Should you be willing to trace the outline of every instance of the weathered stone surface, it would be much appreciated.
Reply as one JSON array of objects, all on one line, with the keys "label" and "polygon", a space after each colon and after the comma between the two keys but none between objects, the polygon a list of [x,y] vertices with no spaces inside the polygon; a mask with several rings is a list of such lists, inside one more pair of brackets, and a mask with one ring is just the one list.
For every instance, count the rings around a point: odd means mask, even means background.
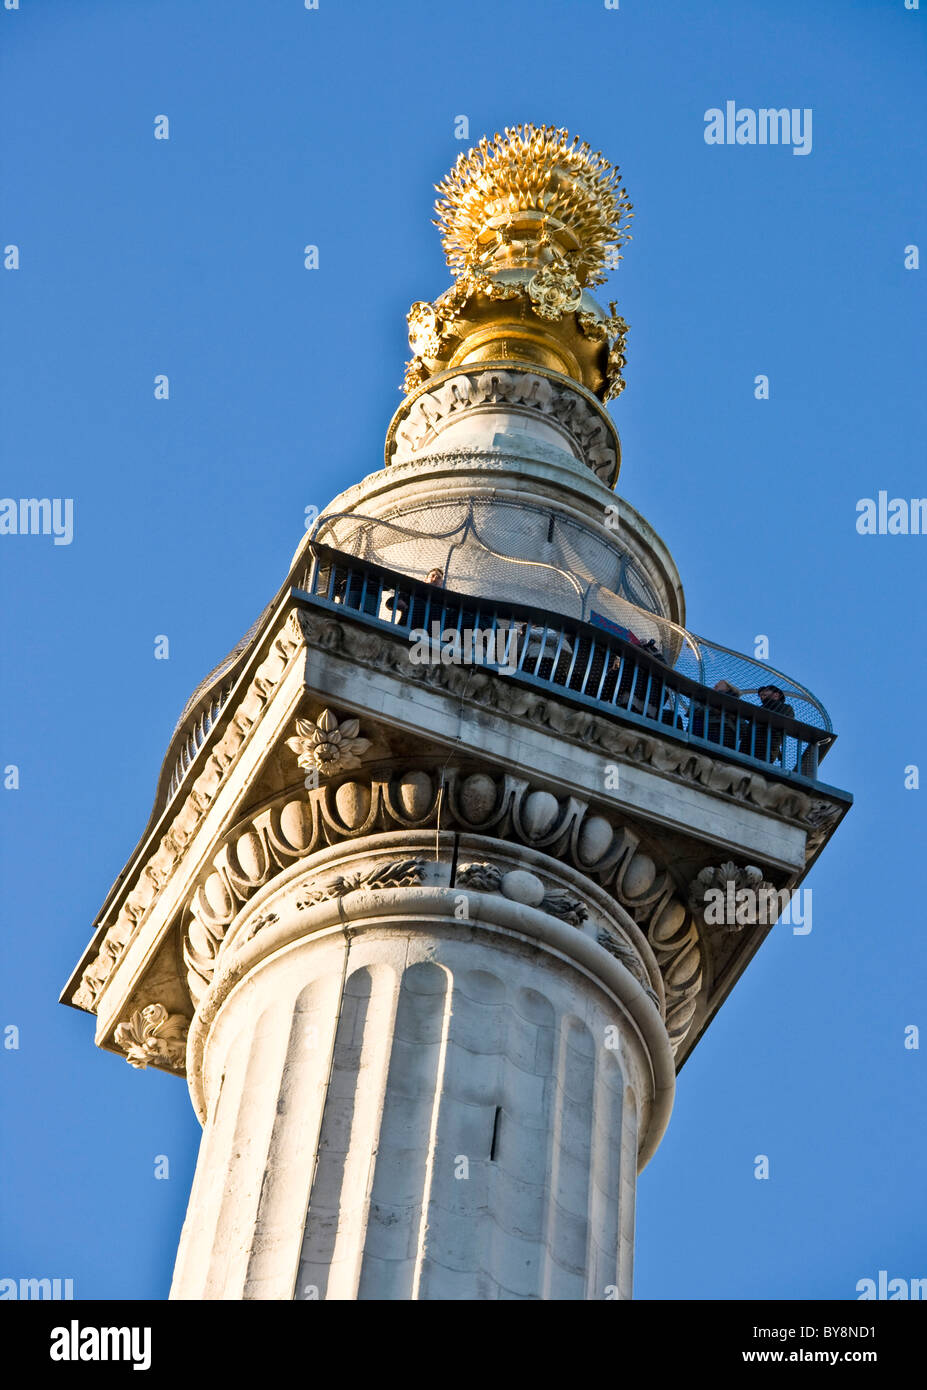
[{"label": "weathered stone surface", "polygon": [[[494,889],[458,891],[450,881],[452,837],[442,836],[438,857],[417,887],[348,891],[339,904],[330,899],[299,907],[337,869],[337,881],[390,883],[397,844],[418,863],[434,841],[413,831],[335,846],[321,871],[307,861],[296,864],[241,911],[225,939],[209,993],[198,1010],[190,1043],[190,1079],[206,1128],[171,1294],[179,1298],[480,1298],[488,1287],[509,1298],[604,1298],[609,1287],[630,1296],[630,1251],[618,1238],[633,1206],[636,1168],[653,1151],[668,1117],[674,1068],[657,998],[638,982],[659,980],[655,960],[630,918],[605,893],[586,882],[588,926],[570,927],[537,908],[538,892],[582,891],[583,876],[535,852],[531,870],[516,868],[518,849],[483,837],[468,837],[467,854],[479,850]],[[599,948],[594,932],[605,928],[624,943],[628,965]]]}]

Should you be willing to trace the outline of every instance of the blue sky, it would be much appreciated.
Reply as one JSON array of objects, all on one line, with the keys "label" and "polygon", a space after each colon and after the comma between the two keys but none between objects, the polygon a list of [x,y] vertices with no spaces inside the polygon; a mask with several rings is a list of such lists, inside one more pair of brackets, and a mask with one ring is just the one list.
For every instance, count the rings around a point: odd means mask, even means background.
[{"label": "blue sky", "polygon": [[[810,686],[828,706],[840,738],[825,765],[827,781],[854,791],[857,803],[804,886],[813,890],[813,932],[776,928],[682,1072],[669,1133],[639,1185],[636,1296],[654,1298],[853,1298],[859,1278],[927,1275],[924,1173],[926,1048],[904,1049],[905,1026],[927,1027],[922,865],[927,791],[923,623],[927,537],[857,535],[858,499],[925,495],[925,270],[905,270],[904,247],[927,244],[923,171],[927,5],[910,12],[901,0],[738,0],[533,4],[480,0],[464,5],[283,0],[27,1],[0,13],[3,155],[0,244],[20,247],[20,269],[2,272],[2,495],[74,498],[74,542],[0,536],[4,619],[0,764],[20,766],[20,789],[1,792],[3,912],[0,1024],[19,1027],[19,1050],[0,1050],[3,1162],[0,1276],[72,1277],[80,1297],[165,1298],[200,1134],[182,1081],[132,1069],[92,1046],[92,1019],[56,1004],[105,894],[144,827],[169,734],[189,692],[246,630],[283,579],[305,514],[378,466],[406,355],[405,311],[449,283],[431,213],[432,187],[460,153],[453,120],[465,113],[473,139],[521,120],[564,125],[620,164],[635,206],[634,238],[605,290],[631,324],[626,392],[612,408],[625,453],[619,488],[668,542],[684,579],[691,628],[746,653],[766,634],[772,662]],[[813,109],[813,149],[706,145],[704,113],[731,98],[740,106]],[[170,401],[154,400],[155,374],[169,374]],[[170,661],[154,661],[155,635],[170,636]],[[304,244],[320,247],[319,271],[303,269]],[[920,766],[924,789],[904,790],[908,764]],[[755,1155],[769,1155],[770,1180],[753,1178]],[[170,117],[170,141],[152,138],[158,114]],[[754,399],[755,375],[769,375],[770,400]],[[170,1180],[154,1180],[157,1154],[170,1157]]]}]

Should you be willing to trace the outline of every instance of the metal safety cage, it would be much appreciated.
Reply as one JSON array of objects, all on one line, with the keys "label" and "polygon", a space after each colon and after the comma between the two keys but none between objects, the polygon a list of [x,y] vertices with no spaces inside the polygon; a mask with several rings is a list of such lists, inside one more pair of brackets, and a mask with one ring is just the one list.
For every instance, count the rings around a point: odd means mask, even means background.
[{"label": "metal safety cage", "polygon": [[[457,592],[313,542],[312,561],[293,597],[395,632],[410,642],[414,660],[477,666],[553,692],[633,723],[656,728],[673,738],[792,779],[817,781],[819,762],[834,740],[829,718],[817,699],[772,668],[692,636],[678,627],[670,650],[627,629],[627,636],[518,602],[502,602]],[[811,715],[803,719],[772,711],[742,689],[739,696],[711,688],[680,669],[698,652],[697,669],[705,669],[706,648],[724,658],[725,671],[754,682],[754,687],[777,686]]]}]

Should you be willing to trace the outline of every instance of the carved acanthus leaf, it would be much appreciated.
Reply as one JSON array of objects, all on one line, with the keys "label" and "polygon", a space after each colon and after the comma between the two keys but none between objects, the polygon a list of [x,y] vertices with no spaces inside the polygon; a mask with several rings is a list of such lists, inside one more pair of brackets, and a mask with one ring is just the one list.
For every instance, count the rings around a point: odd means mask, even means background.
[{"label": "carved acanthus leaf", "polygon": [[[728,861],[718,866],[705,866],[692,880],[689,891],[689,906],[703,921],[724,926],[728,931],[739,932],[748,922],[757,920],[756,912],[740,914],[736,910],[738,903],[737,894],[747,890],[752,896],[755,904],[762,893],[777,894],[774,885],[764,879],[762,870],[752,864],[742,867]],[[719,896],[726,907],[723,913],[706,916],[706,911],[717,904]]]},{"label": "carved acanthus leaf", "polygon": [[131,1066],[144,1069],[151,1063],[162,1063],[177,1071],[184,1067],[186,1038],[190,1021],[182,1015],[172,1014],[160,1003],[153,1003],[143,1007],[132,1014],[127,1022],[122,1023],[115,1029],[114,1039],[117,1045],[125,1050],[127,1060]]},{"label": "carved acanthus leaf", "polygon": [[526,870],[505,871],[490,863],[477,862],[463,866],[457,873],[455,885],[485,892],[498,892],[511,900],[535,907],[579,928],[589,913],[581,900],[559,889],[547,889],[538,876]]},{"label": "carved acanthus leaf", "polygon": [[424,362],[418,357],[413,357],[406,365],[403,382],[399,390],[406,395],[412,394],[417,388],[428,380],[430,375]]},{"label": "carved acanthus leaf", "polygon": [[563,891],[557,890],[552,890],[546,893],[540,905],[541,910],[560,918],[569,924],[579,927],[586,919],[588,915],[587,909],[580,900]]},{"label": "carved acanthus leaf", "polygon": [[297,909],[302,910],[347,893],[364,889],[370,890],[421,885],[427,866],[423,860],[404,860],[381,865],[369,871],[346,876],[339,876],[323,888],[302,895],[296,902]]},{"label": "carved acanthus leaf", "polygon": [[625,319],[615,313],[616,306],[614,302],[609,305],[611,314],[605,325],[610,344],[610,349],[607,363],[605,401],[617,398],[626,387],[622,372],[627,360],[626,345],[629,327]]},{"label": "carved acanthus leaf", "polygon": [[659,998],[654,990],[638,956],[630,944],[610,931],[600,929],[597,934],[597,941],[607,951],[622,963],[642,986],[648,996],[657,1008],[662,1011]]}]

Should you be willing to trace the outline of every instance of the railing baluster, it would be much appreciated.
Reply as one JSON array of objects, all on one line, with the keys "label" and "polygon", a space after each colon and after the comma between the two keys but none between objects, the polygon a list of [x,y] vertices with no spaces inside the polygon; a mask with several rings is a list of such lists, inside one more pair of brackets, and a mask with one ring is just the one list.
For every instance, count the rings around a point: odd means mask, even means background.
[{"label": "railing baluster", "polygon": [[514,631],[515,650],[516,654],[515,665],[516,671],[524,671],[524,666],[528,644],[528,630],[526,624],[513,617],[512,623]]},{"label": "railing baluster", "polygon": [[561,626],[553,659],[553,663],[549,679],[554,684],[558,684],[556,677],[565,635],[563,627]]},{"label": "railing baluster", "polygon": [[632,663],[632,671],[631,688],[629,692],[626,708],[633,712],[633,705],[640,669],[639,664],[635,658]]},{"label": "railing baluster", "polygon": [[606,643],[603,657],[602,668],[595,696],[597,700],[601,698],[601,693],[609,667],[610,661],[609,645]]},{"label": "railing baluster", "polygon": [[580,638],[578,633],[574,633],[573,638],[573,646],[569,666],[564,683],[568,689],[570,686],[579,650]]},{"label": "railing baluster", "polygon": [[590,638],[590,648],[588,657],[580,688],[582,693],[586,693],[586,687],[593,661],[593,658],[597,648],[596,637]]},{"label": "railing baluster", "polygon": [[319,556],[313,552],[307,577],[305,581],[305,587],[307,592],[314,593],[318,579],[319,565]]},{"label": "railing baluster", "polygon": [[617,708],[626,661],[626,654],[620,650],[612,650],[610,645],[607,649],[608,664],[607,669],[611,669],[615,662],[614,671],[615,679],[613,689],[607,701],[610,707]]}]

